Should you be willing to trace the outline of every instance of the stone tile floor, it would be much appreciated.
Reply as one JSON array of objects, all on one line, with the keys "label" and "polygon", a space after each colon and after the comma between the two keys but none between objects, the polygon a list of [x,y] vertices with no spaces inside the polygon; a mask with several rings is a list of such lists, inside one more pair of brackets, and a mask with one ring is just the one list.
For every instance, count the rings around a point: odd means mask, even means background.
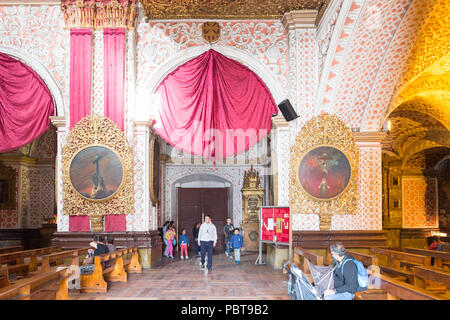
[{"label": "stone tile floor", "polygon": [[187,260],[180,260],[178,256],[174,260],[165,258],[155,267],[151,269],[144,269],[143,274],[129,274],[128,283],[108,283],[108,293],[81,293],[71,290],[69,296],[71,300],[150,300],[158,299],[165,300],[207,300],[222,299],[245,300],[287,300],[287,289],[288,275],[279,270],[275,270],[269,265],[254,265],[258,254],[244,253],[241,256],[241,264],[237,265],[233,259],[228,258],[223,254],[213,255],[212,273],[205,274],[200,268],[199,258],[191,258]]}]

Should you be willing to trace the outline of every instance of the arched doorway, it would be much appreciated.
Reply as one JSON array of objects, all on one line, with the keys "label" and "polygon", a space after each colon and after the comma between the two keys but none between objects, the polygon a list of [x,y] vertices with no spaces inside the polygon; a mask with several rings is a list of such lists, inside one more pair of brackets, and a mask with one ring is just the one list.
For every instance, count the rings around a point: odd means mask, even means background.
[{"label": "arched doorway", "polygon": [[186,229],[191,243],[190,250],[194,249],[193,229],[194,225],[199,222],[204,222],[204,215],[210,215],[217,230],[218,239],[215,252],[225,252],[225,246],[222,231],[228,217],[232,217],[233,201],[231,183],[225,179],[218,176],[206,174],[197,174],[184,177],[174,183],[172,189],[177,202],[176,209],[177,229],[180,234],[183,228]]}]

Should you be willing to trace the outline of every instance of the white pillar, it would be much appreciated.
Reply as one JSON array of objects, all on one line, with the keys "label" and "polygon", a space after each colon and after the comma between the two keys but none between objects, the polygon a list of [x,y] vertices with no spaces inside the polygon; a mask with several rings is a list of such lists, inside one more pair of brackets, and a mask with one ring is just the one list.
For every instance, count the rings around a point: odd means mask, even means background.
[{"label": "white pillar", "polygon": [[56,197],[55,201],[57,205],[57,232],[69,232],[69,216],[63,214],[63,192],[62,169],[62,149],[66,142],[66,139],[69,131],[66,125],[66,119],[63,117],[58,117],[54,116],[56,117],[51,117],[51,121],[53,125],[57,128],[57,150],[55,168],[55,175],[56,183],[55,181]]}]

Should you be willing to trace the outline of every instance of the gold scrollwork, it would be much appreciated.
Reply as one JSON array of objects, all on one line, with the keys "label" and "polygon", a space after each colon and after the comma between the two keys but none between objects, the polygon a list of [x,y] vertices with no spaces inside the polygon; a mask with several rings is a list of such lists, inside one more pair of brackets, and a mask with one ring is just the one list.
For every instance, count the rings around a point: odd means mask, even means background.
[{"label": "gold scrollwork", "polygon": [[[69,215],[89,215],[92,219],[95,217],[99,218],[111,214],[130,214],[134,213],[134,193],[133,170],[133,152],[120,128],[113,121],[106,117],[102,117],[94,114],[86,117],[79,121],[72,129],[62,150],[62,168],[63,190],[63,213]],[[89,199],[78,192],[74,187],[71,181],[70,173],[70,169],[72,161],[77,154],[90,146],[100,146],[109,149],[117,155],[120,160],[123,170],[123,175],[121,184],[114,194],[101,200]]]},{"label": "gold scrollwork", "polygon": [[[295,214],[320,214],[320,230],[329,230],[331,225],[331,218],[333,214],[355,214],[357,207],[358,181],[359,153],[353,134],[341,119],[336,116],[327,114],[323,114],[310,120],[301,130],[297,135],[295,143],[291,148],[290,169],[290,185],[289,198],[291,210]],[[326,201],[312,197],[304,190],[300,182],[299,173],[299,167],[302,159],[308,151],[323,145],[333,147],[341,151],[347,158],[350,164],[351,174],[348,184],[344,191],[337,196]]]},{"label": "gold scrollwork", "polygon": [[150,196],[152,203],[155,207],[159,203],[160,187],[160,145],[158,140],[156,136],[153,136],[150,145],[150,175],[149,173],[150,180],[149,182]]}]

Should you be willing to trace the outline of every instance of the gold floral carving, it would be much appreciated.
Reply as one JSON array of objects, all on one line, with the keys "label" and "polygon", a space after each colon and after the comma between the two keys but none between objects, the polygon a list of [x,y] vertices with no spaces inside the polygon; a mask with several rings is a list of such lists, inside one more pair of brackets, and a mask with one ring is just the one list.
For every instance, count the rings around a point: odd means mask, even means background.
[{"label": "gold floral carving", "polygon": [[[301,130],[296,138],[295,144],[291,147],[290,170],[290,186],[289,197],[291,212],[294,214],[319,214],[321,230],[329,230],[331,226],[332,214],[352,214],[356,213],[357,207],[358,181],[359,153],[354,136],[350,130],[341,119],[336,116],[327,114],[323,114],[310,120]],[[298,173],[300,163],[306,152],[321,145],[326,145],[335,147],[344,153],[349,161],[351,169],[351,176],[347,188],[338,197],[326,201],[313,198],[306,193],[301,186]]]},{"label": "gold floral carving", "polygon": [[232,1],[228,0],[141,0],[145,15],[148,20],[181,19],[281,19],[284,13],[296,10],[300,10],[313,9],[319,11],[319,16],[323,14],[330,0],[236,0]]},{"label": "gold floral carving", "polygon": [[65,24],[66,28],[92,28],[96,29],[109,28],[117,28],[121,27],[133,30],[135,29],[135,23],[137,15],[137,11],[136,0],[127,0],[125,1],[111,0],[107,2],[103,1],[73,0],[61,0],[61,9],[64,14]]},{"label": "gold floral carving", "polygon": [[[111,214],[130,214],[134,213],[134,192],[133,169],[133,153],[132,149],[129,145],[125,136],[121,130],[113,121],[106,117],[102,117],[94,114],[86,117],[79,121],[72,129],[67,139],[62,151],[63,205],[63,213],[67,215],[87,215],[91,217],[91,221],[96,221],[97,230],[93,227],[95,231],[101,231],[99,225],[99,218]],[[123,167],[123,181],[121,186],[114,196],[103,201],[96,201],[84,197],[75,190],[70,180],[70,169],[71,161],[77,153],[89,146],[102,146],[115,152],[119,157]]]},{"label": "gold floral carving", "polygon": [[152,203],[155,207],[159,203],[160,197],[160,165],[161,161],[160,152],[160,144],[157,137],[154,135],[150,143],[150,175],[149,173],[150,180],[149,182],[150,196]]}]

